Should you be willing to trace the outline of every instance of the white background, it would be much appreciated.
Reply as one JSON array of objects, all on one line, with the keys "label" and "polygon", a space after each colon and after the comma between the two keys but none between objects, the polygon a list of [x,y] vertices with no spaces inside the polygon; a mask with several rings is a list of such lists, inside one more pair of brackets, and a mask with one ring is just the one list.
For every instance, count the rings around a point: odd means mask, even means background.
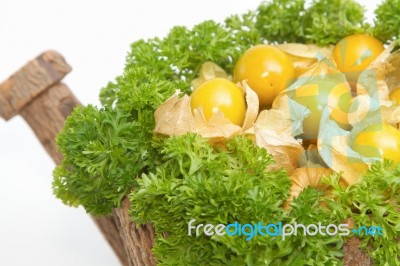
[{"label": "white background", "polygon": [[[206,19],[212,19],[219,21],[232,14],[243,13],[250,9],[255,9],[261,1],[257,0],[201,0],[196,1],[180,0],[154,0],[136,1],[118,0],[114,1],[96,0],[81,1],[77,0],[1,0],[0,5],[0,82],[4,80],[28,61],[47,49],[54,49],[63,54],[73,70],[64,80],[78,98],[85,104],[91,103],[98,104],[98,90],[122,72],[125,57],[129,49],[129,44],[138,39],[166,35],[171,27],[177,25],[192,26]],[[53,163],[36,139],[30,129],[19,116],[7,122],[0,118],[0,265],[30,265],[53,266],[64,265],[85,266],[118,265],[118,261],[85,211],[81,208],[75,209],[65,206],[52,195],[51,187]],[[368,1],[368,18],[372,19],[372,11],[380,0]]]}]

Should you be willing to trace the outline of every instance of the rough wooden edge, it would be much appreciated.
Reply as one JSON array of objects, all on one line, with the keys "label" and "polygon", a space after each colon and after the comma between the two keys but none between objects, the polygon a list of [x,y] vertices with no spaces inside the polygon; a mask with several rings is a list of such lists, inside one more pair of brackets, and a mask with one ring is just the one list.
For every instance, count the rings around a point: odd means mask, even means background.
[{"label": "rough wooden edge", "polygon": [[40,94],[24,107],[20,112],[21,115],[29,125],[47,152],[56,164],[60,164],[62,160],[62,155],[58,151],[55,139],[57,135],[62,129],[66,118],[72,111],[74,107],[80,104],[77,99],[66,85],[62,83],[58,83]]},{"label": "rough wooden edge", "polygon": [[131,220],[129,213],[129,208],[130,204],[129,199],[125,197],[123,200],[121,208],[115,209],[112,214],[117,218],[117,226],[119,230],[120,235],[123,240],[125,244],[126,252],[129,258],[129,265],[138,265],[153,266],[157,264],[151,250],[153,246],[155,233],[153,228],[151,225],[139,226],[135,225]]},{"label": "rough wooden edge", "polygon": [[355,237],[351,237],[345,244],[343,248],[344,256],[343,261],[344,259],[344,265],[347,266],[369,266],[373,265],[373,262],[371,258],[365,253],[360,249],[360,245],[361,241]]},{"label": "rough wooden edge", "polygon": [[65,75],[71,71],[71,68],[60,54],[54,51],[47,51],[28,63],[17,72],[0,85],[0,116],[7,120],[18,114],[23,107],[28,104],[38,95],[56,83],[62,80]]}]

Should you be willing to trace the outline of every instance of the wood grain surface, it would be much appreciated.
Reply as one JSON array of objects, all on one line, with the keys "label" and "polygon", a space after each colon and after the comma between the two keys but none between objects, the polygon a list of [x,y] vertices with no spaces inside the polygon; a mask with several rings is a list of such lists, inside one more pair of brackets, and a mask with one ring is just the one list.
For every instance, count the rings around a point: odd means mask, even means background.
[{"label": "wood grain surface", "polygon": [[71,67],[67,64],[62,56],[58,53],[54,51],[47,51],[28,63],[26,65],[0,85],[0,116],[7,120],[18,114],[21,109],[41,93],[63,79],[63,77],[71,71]]}]

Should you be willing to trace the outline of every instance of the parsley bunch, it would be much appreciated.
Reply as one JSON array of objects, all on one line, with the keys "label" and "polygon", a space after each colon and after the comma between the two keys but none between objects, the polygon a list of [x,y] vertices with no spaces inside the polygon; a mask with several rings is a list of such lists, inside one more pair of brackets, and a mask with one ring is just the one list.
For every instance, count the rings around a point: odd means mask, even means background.
[{"label": "parsley bunch", "polygon": [[242,237],[219,236],[215,235],[211,237],[203,234],[196,236],[188,236],[188,222],[195,218],[195,224],[228,224],[233,222],[256,224],[260,221],[264,223],[295,223],[311,224],[319,221],[327,223],[331,217],[330,212],[319,206],[320,193],[312,189],[307,190],[294,200],[291,210],[284,210],[283,205],[289,194],[291,183],[286,171],[280,170],[275,172],[265,171],[265,168],[273,162],[266,150],[253,145],[251,140],[243,136],[234,137],[226,143],[226,149],[211,145],[206,139],[194,134],[188,134],[181,137],[172,137],[162,141],[159,145],[163,163],[153,171],[143,175],[138,181],[138,189],[133,191],[130,196],[131,205],[130,210],[133,221],[139,224],[152,223],[156,230],[156,241],[153,251],[160,265],[282,265],[282,263],[294,265],[338,263],[342,255],[341,248],[344,242],[339,236],[312,237],[292,236],[283,240],[279,237],[256,236],[249,241]]},{"label": "parsley bunch", "polygon": [[360,4],[352,0],[313,0],[311,4],[307,9],[305,0],[282,0],[280,1],[268,1],[264,4],[260,6],[258,12],[257,27],[260,31],[262,36],[271,41],[275,41],[279,43],[285,42],[312,43],[320,45],[325,45],[334,44],[348,35],[366,31],[368,26],[365,22],[364,9]]},{"label": "parsley bunch", "polygon": [[375,22],[374,35],[382,41],[385,42],[395,40],[399,41],[400,37],[400,16],[397,14],[400,14],[400,0],[384,0],[378,7],[375,11]]}]

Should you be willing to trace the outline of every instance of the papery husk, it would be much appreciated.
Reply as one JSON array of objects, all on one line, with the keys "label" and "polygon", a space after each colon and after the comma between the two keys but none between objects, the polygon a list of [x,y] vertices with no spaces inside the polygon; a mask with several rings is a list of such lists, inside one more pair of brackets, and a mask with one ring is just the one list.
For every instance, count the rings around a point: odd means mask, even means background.
[{"label": "papery husk", "polygon": [[[331,154],[328,163],[325,156],[324,160],[329,166],[329,167],[337,173],[341,174],[342,178],[346,183],[348,185],[352,185],[360,181],[361,176],[368,168],[369,164],[361,160],[359,156],[352,157],[349,152],[350,148],[348,146],[349,140],[348,136],[336,136],[331,138],[331,143],[328,144],[331,149]],[[319,140],[318,145],[319,150],[322,150],[323,145],[327,145]]]},{"label": "papery husk", "polygon": [[209,61],[202,64],[199,74],[199,77],[195,79],[191,82],[192,88],[194,90],[198,88],[201,84],[210,79],[215,78],[222,78],[230,80],[232,79],[221,67],[214,63],[210,61]]},{"label": "papery husk", "polygon": [[[355,104],[357,101],[358,106],[349,114],[349,122],[353,125],[361,123],[367,116],[376,115],[377,122],[381,122],[395,126],[400,122],[400,106],[389,100],[389,93],[400,86],[400,51],[391,54],[395,44],[393,43],[375,60],[371,64],[362,74],[361,72],[357,85],[357,96],[353,101]],[[377,91],[377,96],[373,93]]]},{"label": "papery husk", "polygon": [[383,122],[387,124],[391,125],[395,127],[400,123],[400,105],[398,105],[395,103],[391,101],[386,101],[388,102],[381,103],[381,107],[380,109],[382,117]]},{"label": "papery husk", "polygon": [[262,111],[253,127],[246,131],[245,133],[249,135],[254,139],[257,146],[265,148],[273,157],[276,162],[268,167],[267,169],[273,171],[284,167],[290,174],[296,169],[300,155],[304,152],[304,149],[300,142],[291,135],[291,129],[292,123],[289,114],[281,110],[276,110],[272,109]]},{"label": "papery husk", "polygon": [[[388,71],[388,73],[386,73],[385,80],[387,84],[389,92],[391,92],[397,89],[400,89],[400,50],[399,50],[390,55],[389,62],[392,67],[393,68]],[[395,103],[392,103],[398,107],[393,110],[393,108],[388,110],[383,110],[386,112],[387,116],[387,123],[399,129],[400,129],[400,123],[398,122],[396,123],[397,119],[400,115],[399,107],[400,105],[396,105]]]},{"label": "papery husk", "polygon": [[[314,64],[307,69],[307,72],[300,76],[300,78],[307,80],[307,78],[320,77],[324,77],[328,75],[334,75],[338,74],[343,75],[343,80],[345,80],[345,76],[338,70],[335,63],[329,58],[324,58],[320,60],[319,60]],[[307,82],[302,82],[305,83]]]},{"label": "papery husk", "polygon": [[[312,167],[323,167],[328,168],[328,167],[323,160],[318,151],[318,147],[317,144],[313,143],[309,143],[304,152],[299,159],[298,166],[299,168]],[[303,143],[303,147],[305,147],[304,142]]]},{"label": "papery husk", "polygon": [[321,182],[322,178],[330,175],[333,173],[332,169],[316,165],[311,167],[297,168],[291,175],[291,180],[292,184],[290,192],[290,195],[287,200],[287,203],[289,203],[301,193],[301,192],[308,187],[312,187],[317,189],[321,191],[326,191],[329,187],[329,186]]},{"label": "papery husk", "polygon": [[179,96],[180,92],[178,90],[175,94],[168,99],[161,105],[157,109],[154,114],[156,123],[154,131],[156,133],[172,136],[179,136],[191,131],[195,128],[195,121],[193,116],[191,112],[190,101],[190,97],[186,95],[180,98]]},{"label": "papery husk", "polygon": [[245,92],[246,97],[247,109],[245,118],[244,122],[242,126],[242,131],[246,131],[247,130],[253,126],[259,114],[259,99],[257,95],[246,82],[242,82],[242,88]]},{"label": "papery husk", "polygon": [[286,95],[286,91],[282,91],[274,100],[272,104],[272,109],[279,110],[280,110],[286,113],[286,114],[290,114],[289,100],[290,100],[287,94]]},{"label": "papery husk", "polygon": [[324,58],[331,58],[333,49],[333,46],[323,47],[316,46],[311,44],[288,43],[286,44],[280,44],[275,46],[287,54],[293,63],[295,69],[295,73],[296,77],[297,77],[307,72],[310,67],[316,63],[319,59]]},{"label": "papery husk", "polygon": [[196,133],[206,138],[209,138],[213,142],[217,142],[222,141],[242,132],[241,127],[234,124],[228,119],[224,117],[223,113],[219,112],[215,113],[208,121],[205,119],[204,114],[202,109],[198,110],[194,110],[194,126],[188,132]]},{"label": "papery husk", "polygon": [[271,110],[279,110],[286,115],[285,118],[286,123],[291,123],[291,127],[287,127],[288,132],[287,133],[294,137],[299,135],[303,133],[303,121],[310,113],[308,109],[289,98],[285,91],[280,94],[277,97],[274,101]]},{"label": "papery husk", "polygon": [[205,137],[212,138],[227,138],[236,133],[240,132],[241,128],[224,117],[222,113],[218,112],[208,121],[205,118],[202,110],[196,110],[193,114],[190,105],[190,97],[186,95],[180,98],[179,96],[179,92],[177,92],[165,102],[156,109],[155,114],[155,125],[154,133],[172,136],[180,136],[190,132],[198,133]]},{"label": "papery husk", "polygon": [[[368,113],[370,109],[372,104],[370,98],[370,96],[366,94],[362,95],[359,95],[354,98],[353,99],[352,107],[349,109],[354,109],[349,112],[348,117],[349,123],[352,125],[359,123],[364,120]],[[357,104],[357,105],[356,109],[354,106]]]},{"label": "papery husk", "polygon": [[385,76],[385,80],[387,84],[389,91],[390,92],[398,88],[400,88],[400,50],[399,50],[395,52],[391,54],[392,55],[388,58],[388,62],[392,67],[392,68],[388,70]]},{"label": "papery husk", "polygon": [[[374,120],[378,123],[382,122],[390,125],[395,126],[400,122],[400,105],[397,105],[395,102],[387,100],[383,101],[382,99],[379,103],[379,109],[373,111],[373,103],[371,103],[371,98],[367,95],[359,95],[353,99],[354,105],[357,101],[358,107],[354,111],[350,112],[348,117],[349,119],[349,124],[354,125],[359,124],[369,116],[375,113],[376,117]],[[372,124],[372,122],[366,123],[364,127],[366,127],[370,124]]]},{"label": "papery husk", "polygon": [[335,172],[341,174],[342,178],[346,183],[347,185],[351,185],[361,180],[361,176],[368,168],[370,162],[367,157],[366,159],[351,149],[350,144],[352,141],[351,132],[344,130],[335,122],[330,117],[329,112],[326,108],[322,115],[320,123],[320,130],[318,138],[318,150],[325,163]]},{"label": "papery husk", "polygon": [[[240,134],[251,127],[256,120],[258,113],[259,103],[257,95],[247,84],[245,81],[241,83],[237,84],[243,91],[245,95],[247,107],[245,118],[243,126],[238,126],[232,123],[229,119],[225,118],[222,112],[217,112],[207,121],[201,108],[197,109],[192,112],[190,104],[190,96],[186,95],[179,97],[179,91],[177,92],[161,105],[157,109],[155,112],[155,121],[156,125],[154,131],[156,133],[171,136],[179,136],[188,133],[188,132],[197,133],[206,138],[209,138],[211,142],[219,142],[229,138],[236,134]],[[208,74],[207,78],[210,78],[210,74]],[[211,65],[212,68],[216,69],[215,67]]]},{"label": "papery husk", "polygon": [[334,47],[333,45],[322,47],[312,44],[289,43],[288,43],[284,43],[286,44],[280,44],[275,46],[291,56],[302,58],[319,59],[323,57],[328,58],[330,58],[332,55]]},{"label": "papery husk", "polygon": [[389,100],[389,95],[390,91],[386,79],[387,74],[394,71],[395,69],[391,62],[391,58],[394,56],[391,53],[395,46],[394,42],[386,48],[363,72],[359,76],[357,83],[357,95],[371,95],[371,91],[375,92],[377,90],[379,97],[379,101],[385,101]]},{"label": "papery husk", "polygon": [[254,130],[256,144],[260,147],[265,148],[273,157],[276,163],[269,166],[268,169],[272,171],[277,170],[283,167],[289,172],[287,173],[292,173],[297,166],[298,159],[303,151],[302,145],[296,140],[292,137],[288,135],[281,135],[271,130],[263,128],[259,128],[255,125]]}]

